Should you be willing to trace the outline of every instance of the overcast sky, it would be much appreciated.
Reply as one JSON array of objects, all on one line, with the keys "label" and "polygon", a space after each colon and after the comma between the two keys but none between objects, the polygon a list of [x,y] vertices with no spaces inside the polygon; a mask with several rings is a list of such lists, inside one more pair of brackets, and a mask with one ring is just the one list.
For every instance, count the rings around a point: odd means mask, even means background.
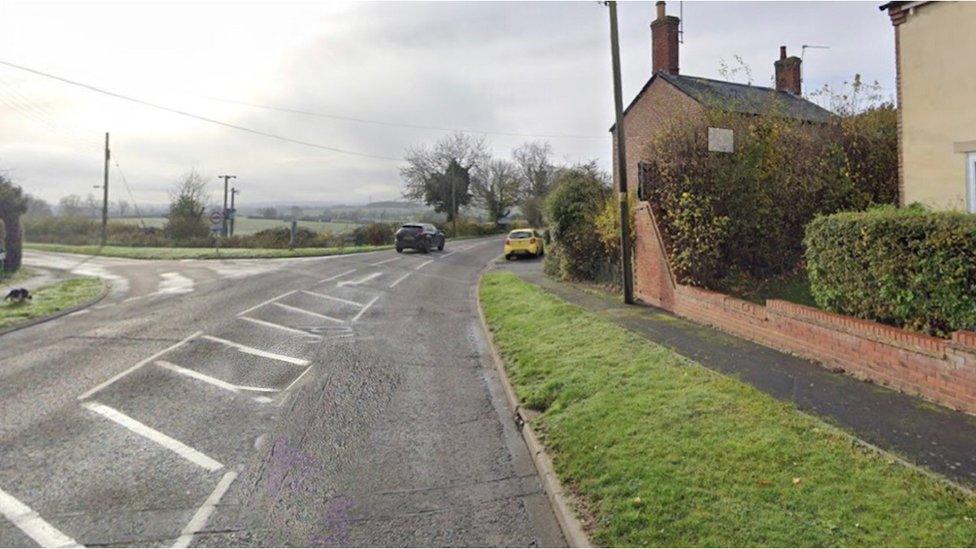
[{"label": "overcast sky", "polygon": [[[158,104],[260,131],[380,158],[345,154],[276,140],[142,106],[0,65],[0,168],[31,193],[53,202],[66,194],[87,195],[101,181],[103,132],[111,131],[113,153],[139,204],[164,203],[167,190],[184,171],[194,168],[218,185],[217,174],[236,173],[241,202],[361,202],[399,198],[398,160],[408,146],[437,140],[445,131],[342,120],[342,116],[385,123],[485,131],[496,155],[505,156],[523,140],[547,139],[560,162],[595,160],[609,167],[612,96],[607,8],[598,2],[504,3],[176,3],[0,2],[0,59]],[[856,72],[894,96],[894,30],[876,2],[688,2],[684,2],[684,40],[680,54],[681,73],[720,79],[720,66],[739,54],[751,69],[754,85],[769,85],[780,44],[799,56],[802,44],[827,45],[830,49],[807,49],[803,66],[805,92],[828,84],[839,86]],[[655,10],[652,2],[620,5],[624,100],[626,105],[651,75],[649,23]],[[311,111],[340,118],[293,114],[241,105],[234,101]],[[131,200],[113,165],[112,198]],[[668,13],[679,16],[679,1],[667,5]],[[537,138],[498,134],[549,135]]]}]

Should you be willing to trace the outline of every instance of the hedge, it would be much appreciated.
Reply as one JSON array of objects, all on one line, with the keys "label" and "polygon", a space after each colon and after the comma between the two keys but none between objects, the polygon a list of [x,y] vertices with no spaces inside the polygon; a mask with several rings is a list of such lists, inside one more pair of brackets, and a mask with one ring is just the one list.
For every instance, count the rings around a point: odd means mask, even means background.
[{"label": "hedge", "polygon": [[807,226],[805,238],[807,269],[813,295],[818,305],[826,310],[868,319],[934,335],[945,336],[955,330],[976,328],[976,215],[951,212],[928,212],[915,208],[885,208],[862,212],[850,212],[818,217]]}]

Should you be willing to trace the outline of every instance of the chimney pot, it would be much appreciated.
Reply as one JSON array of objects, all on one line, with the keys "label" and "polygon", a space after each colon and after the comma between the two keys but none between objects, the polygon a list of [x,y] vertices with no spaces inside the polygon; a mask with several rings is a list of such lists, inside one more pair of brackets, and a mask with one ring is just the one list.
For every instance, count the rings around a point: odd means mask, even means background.
[{"label": "chimney pot", "polygon": [[780,58],[781,60],[786,59],[787,55],[786,51],[786,46],[780,46]]},{"label": "chimney pot", "polygon": [[652,68],[654,73],[662,71],[672,74],[679,74],[679,25],[680,21],[678,17],[666,15],[664,0],[660,0],[656,3],[657,17],[651,24],[652,44]]}]

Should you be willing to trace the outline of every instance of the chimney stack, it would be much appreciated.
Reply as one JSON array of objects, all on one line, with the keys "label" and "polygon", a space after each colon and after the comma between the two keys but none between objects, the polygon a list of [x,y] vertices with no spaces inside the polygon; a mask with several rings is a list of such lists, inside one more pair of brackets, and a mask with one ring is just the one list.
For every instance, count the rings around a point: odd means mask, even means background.
[{"label": "chimney stack", "polygon": [[661,71],[676,75],[679,71],[679,37],[678,33],[680,18],[666,15],[664,0],[659,0],[656,4],[657,18],[650,24],[652,35],[652,65],[654,73]]},{"label": "chimney stack", "polygon": [[797,96],[801,95],[801,58],[794,56],[787,57],[786,46],[780,46],[780,58],[774,63],[775,71],[775,81],[777,91],[782,91],[790,93]]}]

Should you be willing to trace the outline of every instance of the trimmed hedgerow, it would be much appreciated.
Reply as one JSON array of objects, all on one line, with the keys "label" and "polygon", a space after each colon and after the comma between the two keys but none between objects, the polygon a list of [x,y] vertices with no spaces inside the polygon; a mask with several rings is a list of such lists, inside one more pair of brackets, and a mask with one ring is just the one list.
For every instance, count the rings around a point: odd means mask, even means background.
[{"label": "trimmed hedgerow", "polygon": [[972,329],[976,324],[976,215],[952,212],[928,212],[918,208],[899,209],[889,207],[863,212],[849,212],[819,217],[807,225],[805,238],[807,269],[813,295],[819,306],[827,310],[941,336],[960,329]]}]

